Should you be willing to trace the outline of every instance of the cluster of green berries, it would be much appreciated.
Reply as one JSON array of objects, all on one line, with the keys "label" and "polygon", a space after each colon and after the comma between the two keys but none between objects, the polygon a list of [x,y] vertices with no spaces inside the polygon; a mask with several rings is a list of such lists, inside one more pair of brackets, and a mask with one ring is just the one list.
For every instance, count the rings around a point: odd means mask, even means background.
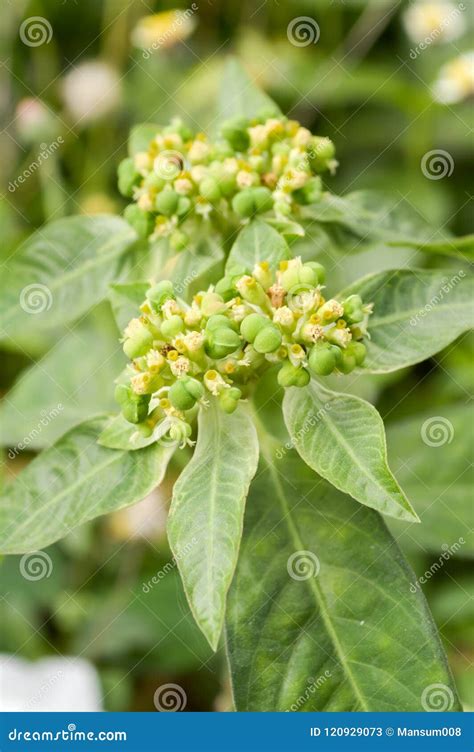
[{"label": "cluster of green berries", "polygon": [[266,369],[275,364],[279,364],[278,381],[281,386],[306,386],[312,374],[323,376],[336,372],[346,374],[364,363],[366,348],[362,341],[367,334],[367,326],[372,307],[364,304],[359,295],[351,295],[346,300],[325,299],[322,293],[325,274],[323,266],[315,262],[303,263],[299,257],[282,263],[274,275],[266,261],[257,264],[250,275],[237,268],[206,291],[198,293],[189,304],[177,298],[171,281],[163,281],[151,286],[141,307],[141,315],[130,322],[124,332],[123,349],[131,362],[116,389],[116,398],[126,419],[136,424],[144,435],[151,435],[158,423],[166,419],[171,438],[187,442],[191,434],[190,413],[198,404],[214,398],[225,412],[232,413]]},{"label": "cluster of green berries", "polygon": [[146,151],[139,152],[123,161],[119,167],[119,188],[122,194],[134,200],[125,210],[125,216],[142,236],[170,237],[174,250],[183,250],[194,230],[193,223],[208,220],[220,229],[227,222],[231,228],[237,223],[258,214],[272,213],[274,218],[283,219],[298,213],[298,206],[311,203],[318,199],[322,190],[319,174],[327,170],[334,171],[336,165],[334,145],[328,138],[314,136],[297,122],[283,117],[268,117],[264,115],[253,119],[235,118],[224,123],[216,140],[211,142],[203,133],[194,133],[178,119],[159,130]]}]

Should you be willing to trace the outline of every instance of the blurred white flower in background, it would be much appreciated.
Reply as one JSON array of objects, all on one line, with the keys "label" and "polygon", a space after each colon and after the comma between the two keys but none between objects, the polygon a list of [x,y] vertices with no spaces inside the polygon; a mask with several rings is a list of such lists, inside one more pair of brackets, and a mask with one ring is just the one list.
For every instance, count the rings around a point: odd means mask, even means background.
[{"label": "blurred white flower in background", "polygon": [[405,12],[403,16],[403,23],[408,35],[413,41],[418,43],[424,41],[428,43],[449,42],[461,36],[466,29],[467,23],[463,15],[467,6],[462,2],[455,4],[446,0],[416,0]]},{"label": "blurred white flower in background", "polygon": [[166,482],[153,491],[139,503],[116,512],[108,518],[108,527],[112,537],[119,540],[139,539],[143,538],[152,541],[165,539],[167,512],[167,508],[171,494],[171,488]]},{"label": "blurred white flower in background", "polygon": [[73,657],[49,657],[33,662],[9,654],[0,654],[0,712],[94,712],[103,710],[99,678],[96,669],[84,659]]},{"label": "blurred white flower in background", "polygon": [[171,10],[143,17],[138,21],[131,34],[131,42],[137,47],[148,51],[148,55],[160,48],[168,48],[188,38],[195,29],[197,21],[194,14],[197,9],[197,4],[193,3],[187,10]]},{"label": "blurred white flower in background", "polygon": [[107,63],[96,60],[91,60],[81,64],[67,73],[62,82],[62,95],[65,106],[78,125],[82,123],[87,124],[103,117],[116,109],[120,105],[122,92],[119,73]]},{"label": "blurred white flower in background", "polygon": [[474,95],[474,51],[470,51],[462,54],[450,61],[441,68],[439,75],[433,86],[436,100],[444,104],[448,104],[455,103]]},{"label": "blurred white flower in background", "polygon": [[27,143],[31,143],[37,141],[41,141],[52,136],[56,125],[55,117],[49,110],[42,100],[31,97],[27,97],[20,100],[16,106],[15,115],[15,122],[16,128],[21,140]]}]

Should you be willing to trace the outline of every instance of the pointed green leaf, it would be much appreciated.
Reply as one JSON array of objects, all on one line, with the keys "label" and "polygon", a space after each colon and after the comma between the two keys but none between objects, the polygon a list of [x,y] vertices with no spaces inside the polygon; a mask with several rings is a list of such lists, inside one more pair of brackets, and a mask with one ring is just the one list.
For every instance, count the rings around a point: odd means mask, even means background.
[{"label": "pointed green leaf", "polygon": [[364,301],[373,303],[374,311],[369,320],[369,331],[370,339],[367,343],[368,353],[363,366],[373,373],[390,372],[422,361],[444,348],[474,324],[473,287],[473,278],[463,270],[397,270],[370,275],[358,281],[342,292],[338,297],[342,298],[354,293],[361,295]]},{"label": "pointed green leaf", "polygon": [[142,499],[161,482],[173,449],[156,444],[140,451],[130,452],[104,448],[97,444],[97,439],[106,422],[106,417],[98,417],[77,426],[62,437],[56,444],[39,455],[17,478],[6,486],[0,496],[0,552],[5,553],[21,553],[42,549],[69,533],[73,528],[98,516],[131,505]]},{"label": "pointed green leaf", "polygon": [[448,710],[461,710],[453,681],[435,627],[421,591],[409,587],[416,580],[378,514],[358,504],[316,477],[293,452],[287,452],[282,459],[272,460],[276,447],[261,450],[267,454],[251,487],[238,566],[228,599],[226,636],[236,710],[241,711],[425,711],[431,693],[441,690]]},{"label": "pointed green leaf", "polygon": [[128,323],[139,314],[140,305],[144,302],[146,293],[150,286],[148,282],[132,282],[130,283],[123,283],[111,284],[108,295],[119,331],[123,332]]},{"label": "pointed green leaf", "polygon": [[134,230],[122,218],[106,215],[72,217],[59,220],[38,230],[22,244],[0,278],[0,337],[14,336],[15,332],[38,327],[43,328],[67,324],[101,301],[107,294],[108,284],[122,274],[131,261],[126,252],[138,240]]},{"label": "pointed green leaf", "polygon": [[263,261],[268,261],[272,267],[276,267],[280,261],[289,258],[290,253],[288,245],[280,233],[261,219],[255,219],[242,229],[232,247],[226,265],[226,271],[231,272],[234,267],[242,267],[251,272],[256,263]]},{"label": "pointed green leaf", "polygon": [[211,238],[204,237],[196,239],[192,239],[188,248],[178,253],[171,248],[168,239],[162,239],[150,245],[150,256],[149,275],[156,281],[167,279],[174,283],[176,293],[179,297],[186,298],[193,292],[206,288],[210,283],[219,279],[222,273],[224,256],[222,248]]},{"label": "pointed green leaf", "polygon": [[190,606],[196,620],[212,647],[216,650],[224,619],[226,598],[236,565],[242,531],[245,503],[250,482],[256,470],[258,458],[258,445],[256,432],[250,417],[241,404],[233,415],[226,415],[219,407],[216,399],[212,399],[210,407],[201,410],[199,417],[198,438],[194,455],[175,485],[168,523],[169,542],[176,558]]},{"label": "pointed green leaf", "polygon": [[417,516],[387,465],[387,454],[383,421],[375,408],[361,398],[328,390],[314,379],[307,387],[286,389],[283,405],[285,422],[295,447],[302,458],[310,467],[340,490],[349,494],[359,502],[390,516],[406,520],[417,521]]},{"label": "pointed green leaf", "polygon": [[222,79],[220,94],[218,102],[218,111],[217,118],[219,122],[234,117],[242,117],[253,118],[263,112],[273,115],[282,114],[273,100],[260,89],[251,79],[245,70],[235,58],[229,58],[226,63]]},{"label": "pointed green leaf", "polygon": [[[132,451],[144,448],[161,439],[169,430],[171,424],[170,420],[166,418],[157,424],[150,435],[144,435],[139,431],[138,426],[127,421],[121,413],[110,418],[106,424],[98,439],[98,443],[102,446],[114,449],[119,449]],[[178,443],[171,439],[160,442],[172,446],[176,447]]]}]

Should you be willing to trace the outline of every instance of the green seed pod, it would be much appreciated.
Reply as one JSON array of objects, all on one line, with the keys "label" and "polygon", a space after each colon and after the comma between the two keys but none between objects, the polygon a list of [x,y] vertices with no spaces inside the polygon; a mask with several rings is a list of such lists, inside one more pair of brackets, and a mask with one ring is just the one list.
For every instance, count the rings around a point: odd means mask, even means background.
[{"label": "green seed pod", "polygon": [[253,193],[253,199],[256,213],[263,213],[272,209],[273,205],[273,199],[271,191],[265,187],[258,187],[251,189]]},{"label": "green seed pod", "polygon": [[118,384],[115,390],[115,398],[121,407],[122,413],[124,417],[128,422],[136,424],[145,420],[148,414],[148,407],[151,397],[150,395],[136,395],[128,385]]},{"label": "green seed pod", "polygon": [[223,314],[215,314],[210,316],[206,324],[206,330],[209,332],[215,331],[217,329],[223,327],[228,327],[236,331],[238,330],[238,326],[236,322],[230,319]]},{"label": "green seed pod", "polygon": [[241,322],[240,329],[241,334],[247,342],[253,343],[258,333],[269,324],[269,320],[261,314],[253,313],[245,317]]},{"label": "green seed pod", "polygon": [[152,214],[141,209],[135,204],[129,204],[124,211],[124,218],[134,229],[141,238],[146,238],[153,232],[155,224],[154,218]]},{"label": "green seed pod", "polygon": [[239,152],[244,151],[250,146],[250,138],[247,129],[248,122],[243,118],[232,118],[222,124],[221,129],[222,134],[235,151]]},{"label": "green seed pod", "polygon": [[309,154],[311,167],[316,172],[321,172],[327,169],[329,161],[333,160],[335,156],[335,148],[333,143],[329,138],[314,136],[310,148]]},{"label": "green seed pod", "polygon": [[315,344],[311,351],[308,360],[310,368],[314,374],[322,376],[331,374],[335,370],[337,359],[336,354],[329,344],[323,343]]},{"label": "green seed pod", "polygon": [[123,350],[127,357],[133,360],[138,357],[145,355],[152,346],[153,342],[153,335],[145,325],[139,323],[131,336],[126,339],[123,344]]},{"label": "green seed pod", "polygon": [[160,310],[163,304],[168,300],[175,299],[173,284],[171,281],[165,280],[159,282],[150,288],[146,293],[146,297],[155,310]]},{"label": "green seed pod", "polygon": [[361,366],[365,359],[367,350],[365,345],[363,343],[359,342],[352,341],[347,347],[345,351],[348,355],[354,356],[357,366]]},{"label": "green seed pod", "polygon": [[295,266],[291,266],[280,273],[279,283],[284,289],[287,292],[291,290],[300,284],[300,269]]},{"label": "green seed pod", "polygon": [[118,171],[118,187],[121,194],[127,197],[132,197],[134,188],[139,184],[142,178],[140,174],[136,169],[132,158],[126,158],[119,164]]},{"label": "green seed pod", "polygon": [[155,199],[155,207],[156,211],[165,216],[170,216],[174,214],[178,207],[179,196],[173,189],[165,189],[158,193]]},{"label": "green seed pod", "polygon": [[232,413],[236,410],[239,401],[243,393],[239,389],[235,387],[231,387],[222,391],[219,396],[219,404],[222,410],[228,414]]},{"label": "green seed pod", "polygon": [[189,238],[187,234],[180,230],[175,230],[170,237],[170,245],[173,250],[178,252],[184,250],[188,244]]},{"label": "green seed pod", "polygon": [[299,204],[306,205],[316,202],[320,198],[322,191],[322,183],[320,177],[314,177],[309,179],[306,185],[292,192],[292,196]]},{"label": "green seed pod", "polygon": [[343,302],[344,318],[348,323],[353,324],[361,322],[364,319],[363,304],[362,298],[358,295],[351,295]]},{"label": "green seed pod", "polygon": [[254,215],[256,211],[256,207],[252,188],[246,188],[237,193],[232,200],[232,209],[240,217],[248,218]]},{"label": "green seed pod", "polygon": [[175,212],[178,217],[182,217],[190,212],[192,205],[191,201],[188,197],[184,196],[180,196],[177,203],[176,212]]},{"label": "green seed pod", "polygon": [[338,370],[344,374],[348,374],[352,372],[355,368],[357,366],[357,362],[355,356],[349,352],[345,351],[341,351],[341,361],[337,365]]},{"label": "green seed pod", "polygon": [[323,265],[317,262],[306,262],[303,267],[310,267],[316,273],[317,279],[317,284],[323,284],[326,278],[326,273],[325,269]]},{"label": "green seed pod", "polygon": [[238,334],[227,326],[218,328],[210,332],[207,332],[205,348],[208,355],[213,358],[218,359],[224,358],[237,350],[241,345],[241,340]]},{"label": "green seed pod", "polygon": [[253,345],[256,351],[262,354],[265,354],[274,352],[281,346],[282,340],[282,336],[280,330],[275,326],[269,323],[266,327],[262,328],[255,338]]},{"label": "green seed pod", "polygon": [[162,334],[165,339],[171,339],[176,336],[183,331],[185,327],[183,319],[178,315],[172,315],[169,319],[165,320],[161,325],[161,330]]},{"label": "green seed pod", "polygon": [[219,186],[221,194],[226,198],[233,196],[237,189],[236,179],[235,175],[224,173],[219,177]]},{"label": "green seed pod", "polygon": [[278,373],[277,379],[279,384],[283,387],[297,386],[300,387],[306,386],[310,380],[310,374],[306,369],[300,366],[295,366],[287,360],[283,364]]},{"label": "green seed pod", "polygon": [[166,186],[166,181],[155,172],[150,172],[145,178],[143,183],[145,187],[152,189],[156,191],[160,191]]},{"label": "green seed pod", "polygon": [[179,410],[188,410],[194,407],[197,400],[202,398],[204,394],[204,388],[202,384],[194,378],[188,377],[183,377],[175,382],[171,387],[168,393],[168,397],[172,405]]},{"label": "green seed pod", "polygon": [[218,201],[221,197],[221,193],[219,185],[216,179],[212,177],[207,177],[202,180],[199,184],[199,192],[201,196],[209,202],[214,203]]}]

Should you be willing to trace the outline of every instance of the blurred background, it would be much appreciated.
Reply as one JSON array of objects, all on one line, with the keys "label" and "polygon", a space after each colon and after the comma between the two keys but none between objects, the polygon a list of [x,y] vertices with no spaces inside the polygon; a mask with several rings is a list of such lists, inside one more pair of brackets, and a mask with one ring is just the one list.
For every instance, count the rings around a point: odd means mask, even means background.
[{"label": "blurred background", "polygon": [[[116,166],[125,155],[128,132],[138,122],[166,122],[176,114],[201,131],[215,127],[214,108],[224,62],[229,53],[237,55],[249,73],[286,114],[335,142],[339,167],[329,187],[338,194],[362,188],[380,188],[405,198],[428,220],[457,234],[472,232],[473,12],[471,1],[321,0],[267,2],[200,0],[194,4],[128,0],[3,0],[0,33],[0,168],[2,175],[0,209],[2,274],[21,241],[43,223],[76,213],[122,212],[123,202],[116,188]],[[156,688],[171,682],[185,689],[188,710],[225,710],[231,706],[223,649],[213,656],[192,621],[165,538],[165,520],[171,485],[166,485],[138,506],[93,523],[49,549],[38,574],[25,576],[18,556],[2,562],[0,652],[22,660],[6,662],[10,696],[30,711],[65,700],[71,671],[85,706],[77,709],[153,710]],[[393,525],[393,530],[419,577],[439,628],[465,705],[474,709],[472,562],[472,476],[469,472],[473,420],[467,409],[473,386],[472,341],[467,335],[430,361],[389,377],[352,378],[351,389],[376,403],[387,423],[390,463],[418,511],[425,511],[423,526]],[[120,368],[115,325],[104,303],[79,322],[67,337],[44,335],[3,346],[0,376],[3,467],[0,483],[15,473],[73,423],[111,407],[111,384]],[[331,265],[337,288],[367,272],[404,265],[440,264],[408,249],[373,249],[342,257],[309,234],[301,249],[312,247]],[[424,155],[435,149],[450,155],[447,175],[427,177],[421,166]],[[455,272],[465,267],[464,260],[441,260]],[[10,450],[26,438],[27,452]],[[160,571],[159,585],[146,584]],[[75,373],[63,365],[77,362]],[[443,428],[432,434],[432,421]]]}]

